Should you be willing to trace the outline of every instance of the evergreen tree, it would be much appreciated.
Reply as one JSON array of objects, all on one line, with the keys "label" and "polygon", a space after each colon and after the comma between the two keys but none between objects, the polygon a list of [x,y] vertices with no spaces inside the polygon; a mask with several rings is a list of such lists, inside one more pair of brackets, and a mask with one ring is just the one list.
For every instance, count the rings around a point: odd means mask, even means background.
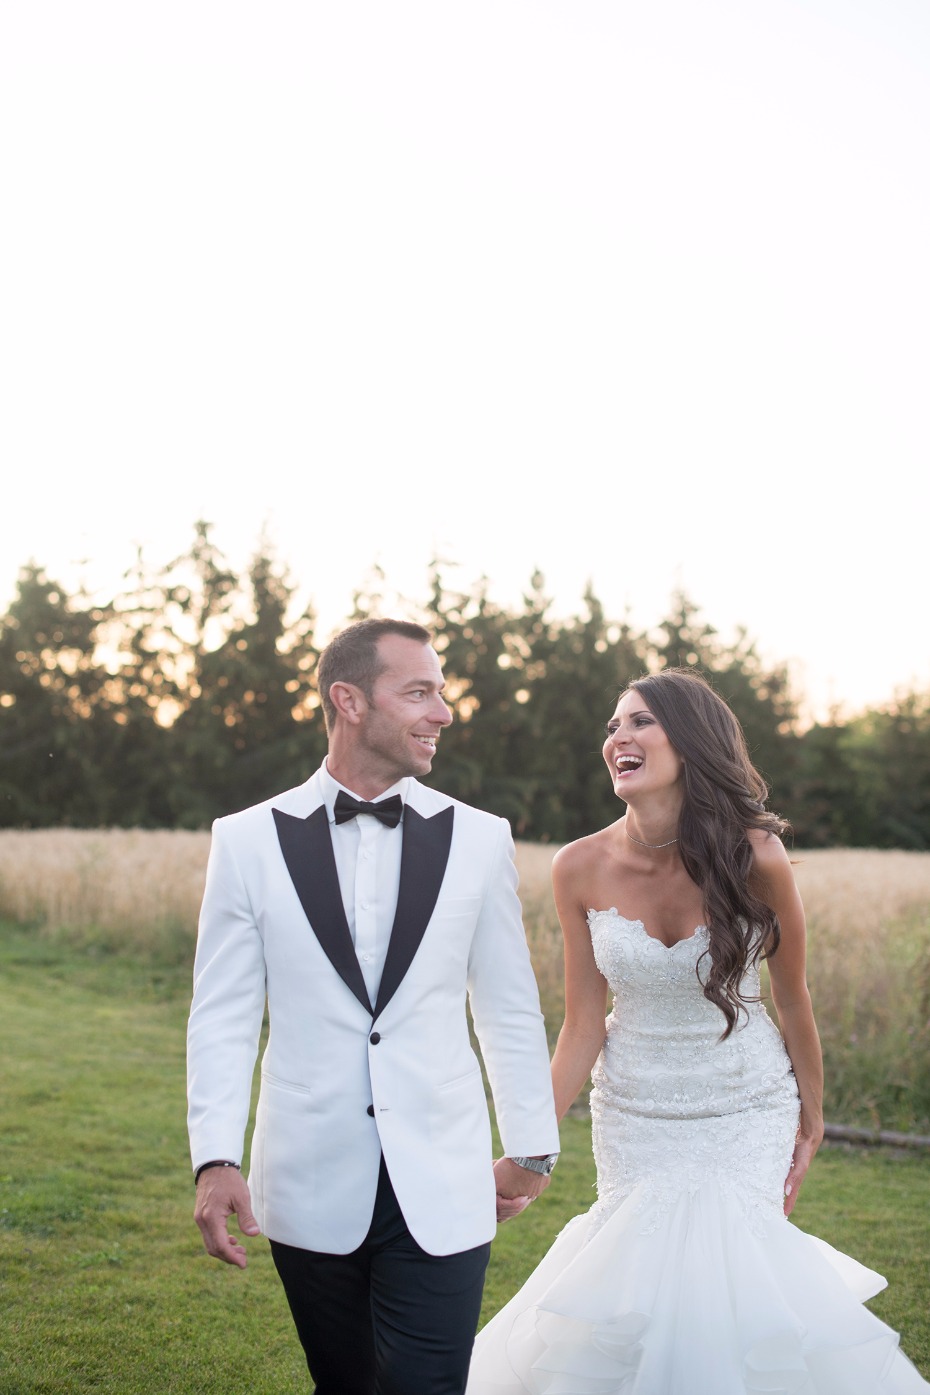
[{"label": "evergreen tree", "polygon": [[526,660],[515,617],[489,599],[487,578],[480,578],[471,594],[446,592],[437,564],[432,567],[430,579],[430,596],[421,619],[431,631],[445,671],[447,699],[456,719],[442,734],[439,759],[432,780],[452,795],[508,818],[517,831],[526,825],[531,803],[531,781],[512,754],[519,731],[525,721],[522,672]]},{"label": "evergreen tree", "polygon": [[713,671],[718,650],[717,631],[710,625],[700,621],[700,609],[679,589],[672,595],[672,612],[656,626],[657,634],[650,644],[650,665],[656,668],[676,667],[702,669],[707,674]]},{"label": "evergreen tree", "polygon": [[859,807],[859,791],[857,775],[849,759],[846,730],[834,712],[828,722],[813,725],[798,740],[796,765],[790,793],[790,806],[784,809],[785,816],[790,816],[795,844],[802,848],[855,846],[859,843],[868,822],[868,813],[863,820]]},{"label": "evergreen tree", "polygon": [[[9,826],[75,825],[198,826],[306,778],[326,751],[325,731],[314,683],[317,660],[312,609],[291,620],[292,586],[263,538],[243,580],[236,576],[213,542],[209,523],[199,521],[190,552],[152,574],[139,557],[115,602],[98,605],[82,594],[72,598],[34,562],[22,569],[12,606],[0,622],[0,823]],[[533,575],[520,607],[512,611],[492,601],[486,577],[466,591],[448,591],[434,562],[422,618],[435,635],[456,720],[443,736],[434,779],[444,790],[509,818],[518,837],[563,842],[607,825],[622,812],[601,760],[602,730],[620,692],[641,673],[671,665],[698,668],[731,705],[743,725],[753,759],[772,786],[772,806],[792,821],[798,846],[930,847],[930,694],[908,693],[843,723],[836,715],[799,736],[795,703],[784,666],[766,666],[745,632],[726,645],[685,594],[675,593],[670,613],[649,637],[610,620],[589,585],[582,615],[555,621],[541,572]],[[377,567],[354,597],[351,620],[382,613],[384,576]]]},{"label": "evergreen tree", "polygon": [[43,568],[32,562],[21,570],[13,602],[0,627],[0,823],[6,826],[88,825],[97,822],[106,785],[97,761],[91,720],[100,703],[108,675],[95,658],[100,628],[108,618],[108,609],[70,598],[59,583],[48,578]]},{"label": "evergreen tree", "polygon": [[856,809],[859,815],[850,829],[852,845],[921,850],[930,849],[930,694],[903,693],[886,707],[870,710],[848,723],[843,744],[856,778]]},{"label": "evergreen tree", "polygon": [[[526,837],[562,843],[602,828],[619,817],[623,811],[614,794],[602,756],[605,723],[613,713],[619,694],[643,671],[643,645],[626,622],[617,626],[607,621],[602,605],[589,584],[584,592],[585,615],[562,622],[537,623],[531,637],[531,661],[527,666],[527,716],[523,745],[525,768],[533,778],[533,797]],[[541,576],[532,579],[537,597],[541,594]],[[534,612],[541,614],[538,600]]]},{"label": "evergreen tree", "polygon": [[[318,655],[313,642],[315,615],[309,608],[290,624],[286,615],[293,591],[266,542],[261,543],[248,571],[248,595],[227,588],[227,573],[212,552],[207,567],[193,554],[199,586],[190,590],[191,603],[186,614],[195,613],[197,624],[183,656],[187,673],[182,709],[173,727],[179,769],[173,797],[175,820],[185,826],[201,826],[216,816],[248,805],[306,779],[325,752],[322,712],[317,703],[313,683]],[[207,642],[209,626],[222,615],[220,642]]]}]

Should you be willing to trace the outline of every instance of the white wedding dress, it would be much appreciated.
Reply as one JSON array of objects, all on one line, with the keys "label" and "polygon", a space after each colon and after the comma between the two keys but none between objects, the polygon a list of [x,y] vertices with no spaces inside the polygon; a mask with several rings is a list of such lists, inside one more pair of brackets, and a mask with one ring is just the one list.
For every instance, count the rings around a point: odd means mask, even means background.
[{"label": "white wedding dress", "polygon": [[[694,970],[709,941],[704,927],[670,948],[648,935],[643,925],[610,909],[588,913],[596,961],[616,998],[594,1074],[591,1104],[599,1199],[588,1212],[571,1220],[522,1289],[484,1328],[477,1338],[466,1395],[788,1395],[910,1395],[930,1388],[898,1348],[898,1336],[862,1305],[886,1285],[881,1276],[798,1229],[783,1216],[783,1191],[798,1121],[798,1090],[781,1037],[760,1002],[751,1005],[730,1037],[721,1042],[724,1015],[704,997]],[[743,982],[746,997],[759,993],[758,969],[751,969]]]}]

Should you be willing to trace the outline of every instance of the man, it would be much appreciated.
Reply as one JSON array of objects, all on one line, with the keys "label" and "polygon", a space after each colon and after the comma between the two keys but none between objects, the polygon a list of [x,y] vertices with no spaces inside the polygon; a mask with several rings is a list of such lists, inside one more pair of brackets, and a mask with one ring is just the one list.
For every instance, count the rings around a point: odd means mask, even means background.
[{"label": "man", "polygon": [[[495,1182],[503,1218],[545,1187],[558,1145],[543,1024],[523,933],[508,824],[422,786],[414,777],[429,772],[441,731],[450,723],[441,667],[426,630],[403,622],[367,619],[338,635],[321,656],[319,682],[330,742],[325,763],[305,784],[215,824],[201,919],[189,1035],[189,1122],[197,1191],[196,1218],[209,1254],[244,1268],[245,1248],[226,1228],[233,1214],[243,1235],[267,1234],[318,1395],[453,1395],[464,1390],[495,1219]],[[250,1086],[266,997],[270,1023],[247,1185],[239,1172],[249,1108]],[[465,1010],[467,992],[493,1095],[506,1157],[492,1167],[489,1124],[480,1067],[470,1045]]]}]

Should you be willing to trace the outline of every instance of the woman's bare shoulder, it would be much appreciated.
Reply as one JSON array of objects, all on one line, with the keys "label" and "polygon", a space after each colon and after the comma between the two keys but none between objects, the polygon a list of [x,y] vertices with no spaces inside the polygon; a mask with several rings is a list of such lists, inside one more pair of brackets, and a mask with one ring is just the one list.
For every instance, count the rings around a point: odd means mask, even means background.
[{"label": "woman's bare shoulder", "polygon": [[778,836],[764,829],[750,829],[747,835],[752,848],[754,871],[765,880],[777,882],[785,878],[793,879],[790,861],[786,849]]},{"label": "woman's bare shoulder", "polygon": [[565,845],[555,855],[552,866],[553,879],[564,885],[572,882],[579,877],[585,877],[593,867],[602,865],[605,855],[614,843],[614,827],[612,826]]},{"label": "woman's bare shoulder", "polygon": [[765,829],[752,828],[747,831],[747,836],[753,851],[755,861],[761,865],[776,865],[788,861],[787,853],[781,840],[776,834]]}]

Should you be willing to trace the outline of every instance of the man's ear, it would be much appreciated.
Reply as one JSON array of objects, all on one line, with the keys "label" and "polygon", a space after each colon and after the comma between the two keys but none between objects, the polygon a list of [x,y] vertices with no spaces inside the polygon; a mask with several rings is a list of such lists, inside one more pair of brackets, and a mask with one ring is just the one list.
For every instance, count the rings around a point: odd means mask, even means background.
[{"label": "man's ear", "polygon": [[353,684],[341,681],[337,681],[332,684],[329,691],[330,700],[335,708],[338,716],[353,725],[357,725],[368,709],[368,703],[365,695],[360,688]]}]

